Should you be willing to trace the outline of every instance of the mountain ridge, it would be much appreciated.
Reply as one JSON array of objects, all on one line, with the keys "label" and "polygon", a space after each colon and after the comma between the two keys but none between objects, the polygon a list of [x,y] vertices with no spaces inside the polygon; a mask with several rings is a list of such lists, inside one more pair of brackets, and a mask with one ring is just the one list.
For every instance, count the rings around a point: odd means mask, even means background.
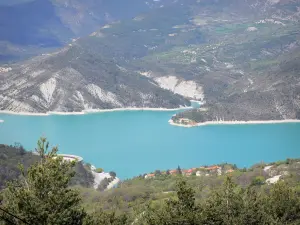
[{"label": "mountain ridge", "polygon": [[[56,111],[69,112],[90,109],[109,109],[126,107],[175,108],[189,104],[189,99],[204,100],[211,109],[211,119],[227,117],[231,120],[268,119],[294,119],[299,112],[299,69],[296,62],[299,57],[299,3],[295,1],[257,1],[251,0],[191,1],[175,1],[163,7],[155,8],[132,19],[123,20],[106,25],[87,36],[75,40],[67,46],[56,52],[36,57],[25,62],[12,65],[11,71],[1,73],[0,82],[0,110],[39,112]],[[57,89],[52,91],[54,82]],[[19,106],[21,102],[28,104]]]}]

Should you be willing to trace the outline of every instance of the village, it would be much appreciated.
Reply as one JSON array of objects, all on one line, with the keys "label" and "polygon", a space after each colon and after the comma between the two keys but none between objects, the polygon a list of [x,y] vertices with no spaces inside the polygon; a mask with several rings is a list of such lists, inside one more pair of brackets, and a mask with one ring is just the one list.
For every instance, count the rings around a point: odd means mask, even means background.
[{"label": "village", "polygon": [[197,177],[206,176],[210,176],[215,175],[219,176],[225,174],[231,173],[235,171],[234,168],[237,166],[229,164],[225,164],[223,165],[222,165],[202,166],[198,168],[182,169],[179,167],[176,169],[169,170],[163,171],[156,170],[156,171],[152,173],[146,174],[144,176],[145,179],[155,178],[156,176],[165,175],[175,176],[176,175],[181,175],[189,177],[190,176],[199,176]]},{"label": "village", "polygon": [[198,124],[193,120],[191,120],[187,118],[176,118],[173,116],[169,121],[170,124],[173,125],[177,126],[190,127],[197,126]]}]

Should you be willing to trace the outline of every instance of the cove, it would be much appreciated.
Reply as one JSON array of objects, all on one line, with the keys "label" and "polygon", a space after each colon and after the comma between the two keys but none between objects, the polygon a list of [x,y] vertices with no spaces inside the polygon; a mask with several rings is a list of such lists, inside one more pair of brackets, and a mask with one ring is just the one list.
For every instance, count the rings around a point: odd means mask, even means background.
[{"label": "cove", "polygon": [[168,124],[168,120],[175,113],[168,111],[120,111],[116,112],[63,116],[59,115],[43,116],[28,116],[0,114],[0,119],[5,121],[0,124],[0,143],[7,144],[19,142],[28,150],[33,150],[40,136],[47,137],[51,146],[58,145],[61,153],[80,155],[87,162],[103,168],[107,171],[115,171],[120,178],[125,179],[158,169],[162,170],[175,168],[179,165],[183,168],[187,168],[226,162],[234,163],[241,167],[247,167],[262,161],[267,162],[300,157],[300,123],[245,125],[222,125],[187,128],[172,126]]}]

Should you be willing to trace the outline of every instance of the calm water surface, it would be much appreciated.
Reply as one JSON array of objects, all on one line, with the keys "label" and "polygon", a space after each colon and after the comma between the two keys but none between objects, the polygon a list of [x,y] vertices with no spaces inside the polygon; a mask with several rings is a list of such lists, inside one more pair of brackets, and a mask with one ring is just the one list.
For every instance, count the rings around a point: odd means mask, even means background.
[{"label": "calm water surface", "polygon": [[168,120],[174,112],[131,111],[133,112],[116,112],[68,116],[21,116],[0,114],[0,118],[6,122],[0,124],[0,143],[11,144],[18,142],[22,143],[26,149],[32,150],[36,145],[37,139],[41,136],[47,137],[51,145],[58,145],[60,152],[79,155],[83,157],[85,161],[93,164],[97,167],[101,167],[108,171],[113,170],[122,178],[127,178],[157,169],[166,169],[175,168],[179,165],[184,168],[226,162],[235,163],[241,167],[248,166],[261,161],[269,162],[284,159],[288,157],[300,157],[300,123],[288,124],[242,125],[221,125],[190,128],[175,127],[168,124]]}]

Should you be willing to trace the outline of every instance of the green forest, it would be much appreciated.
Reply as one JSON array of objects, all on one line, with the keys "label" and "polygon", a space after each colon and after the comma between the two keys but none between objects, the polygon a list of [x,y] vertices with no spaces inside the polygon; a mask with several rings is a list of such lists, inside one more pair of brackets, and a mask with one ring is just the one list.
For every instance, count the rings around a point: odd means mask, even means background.
[{"label": "green forest", "polygon": [[[186,225],[193,224],[221,225],[266,224],[274,225],[289,224],[300,224],[300,169],[299,160],[292,159],[270,164],[277,169],[284,168],[289,171],[285,178],[273,184],[266,184],[264,175],[260,169],[264,167],[263,162],[248,169],[244,168],[231,173],[220,176],[200,177],[193,176],[185,177],[181,174],[170,176],[159,173],[154,179],[147,180],[140,176],[124,181],[115,189],[101,192],[88,188],[92,178],[84,166],[78,168],[78,163],[65,161],[56,155],[58,150],[56,147],[50,149],[49,144],[45,138],[40,138],[36,150],[37,156],[27,152],[19,145],[10,147],[6,154],[1,151],[2,158],[15,152],[7,162],[6,167],[1,160],[1,171],[15,171],[17,167],[8,167],[9,162],[23,161],[25,163],[17,165],[19,174],[0,178],[3,185],[0,197],[0,224],[48,224],[92,224],[102,225],[133,224],[149,225],[168,224]],[[33,157],[29,164],[29,154]],[[22,154],[26,158],[18,156]]]}]

